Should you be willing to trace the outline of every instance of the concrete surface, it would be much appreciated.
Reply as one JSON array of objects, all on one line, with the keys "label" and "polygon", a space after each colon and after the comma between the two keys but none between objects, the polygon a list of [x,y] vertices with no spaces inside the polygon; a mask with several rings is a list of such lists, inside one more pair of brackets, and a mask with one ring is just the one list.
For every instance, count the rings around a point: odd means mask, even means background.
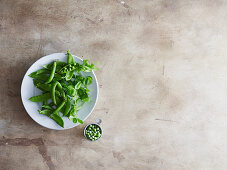
[{"label": "concrete surface", "polygon": [[[57,0],[53,1],[39,0],[0,0],[0,145],[0,170],[41,170],[45,169],[68,170],[81,170],[85,169],[102,170],[122,169],[131,170],[223,170],[227,169],[227,45],[227,1],[213,0],[196,0],[192,1],[184,0],[129,0],[125,1],[113,0],[80,1],[72,0]],[[65,52],[69,48],[73,54],[92,60],[100,69],[96,74],[100,84],[100,92],[98,104],[90,117],[86,120],[85,124],[70,130],[62,131],[49,130],[40,126],[31,119],[23,108],[20,97],[20,85],[24,74],[31,64],[42,56],[56,52]],[[101,140],[92,143],[83,138],[83,128],[87,123],[94,122],[96,118],[101,118],[104,134]]]}]

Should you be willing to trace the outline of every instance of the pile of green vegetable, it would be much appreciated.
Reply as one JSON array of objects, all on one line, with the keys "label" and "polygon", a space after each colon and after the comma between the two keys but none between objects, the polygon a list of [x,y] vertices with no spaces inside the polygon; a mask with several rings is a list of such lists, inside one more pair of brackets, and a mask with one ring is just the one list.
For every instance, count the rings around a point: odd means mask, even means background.
[{"label": "pile of green vegetable", "polygon": [[83,64],[76,63],[73,57],[69,51],[67,51],[68,63],[63,62],[56,60],[49,64],[44,65],[42,69],[32,73],[29,75],[33,80],[34,86],[42,91],[42,94],[37,96],[31,97],[29,100],[33,102],[43,102],[42,109],[37,111],[40,113],[47,116],[52,119],[62,127],[64,128],[64,122],[62,116],[67,117],[75,123],[83,123],[83,121],[76,116],[78,116],[78,112],[81,108],[84,103],[90,101],[89,95],[89,91],[88,87],[92,82],[92,76],[84,76],[80,73],[85,72],[90,72],[96,70],[95,66],[87,60],[83,60]]}]

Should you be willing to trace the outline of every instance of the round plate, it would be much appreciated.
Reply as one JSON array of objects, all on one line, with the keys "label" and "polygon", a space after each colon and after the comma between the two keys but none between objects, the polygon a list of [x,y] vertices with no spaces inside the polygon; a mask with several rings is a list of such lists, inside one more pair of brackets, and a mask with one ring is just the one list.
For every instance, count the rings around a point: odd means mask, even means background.
[{"label": "round plate", "polygon": [[[27,71],[23,79],[21,87],[21,96],[23,104],[27,112],[34,121],[43,126],[50,129],[61,130],[72,128],[80,124],[78,123],[74,124],[73,122],[66,117],[63,117],[64,123],[64,128],[60,127],[57,123],[50,118],[44,115],[39,114],[37,110],[42,108],[41,107],[41,103],[37,103],[33,102],[30,101],[29,98],[41,94],[41,91],[34,86],[32,78],[28,76],[29,74],[42,68],[43,65],[48,64],[52,62],[57,59],[60,61],[67,62],[67,56],[63,53],[56,53],[49,55],[41,58],[34,63]],[[94,108],[97,101],[98,93],[98,83],[95,75],[93,71],[89,73],[84,73],[82,74],[86,76],[90,76],[94,79],[92,83],[89,87],[90,91],[89,97],[91,98],[91,101],[84,104],[80,111],[78,112],[78,116],[81,120],[85,121],[88,116],[90,115]],[[83,63],[83,60],[75,56],[74,55],[75,62],[79,63]]]}]

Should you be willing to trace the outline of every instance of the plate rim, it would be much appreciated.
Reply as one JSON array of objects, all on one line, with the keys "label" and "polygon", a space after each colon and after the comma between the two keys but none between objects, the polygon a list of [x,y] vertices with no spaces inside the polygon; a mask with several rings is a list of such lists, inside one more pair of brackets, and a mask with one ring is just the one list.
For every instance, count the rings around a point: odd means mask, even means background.
[{"label": "plate rim", "polygon": [[[75,124],[74,126],[66,128],[61,128],[55,129],[57,128],[51,128],[41,124],[32,117],[28,112],[27,108],[25,106],[24,99],[23,101],[22,94],[22,87],[25,80],[25,75],[26,77],[27,73],[31,67],[41,59],[45,57],[47,57],[53,55],[58,55],[62,54],[67,55],[64,53],[54,53],[50,54],[43,56],[37,60],[33,63],[32,64],[27,70],[24,75],[21,83],[21,91],[20,89],[21,98],[23,105],[24,108],[27,113],[31,118],[34,121],[41,126],[52,130],[60,130],[58,131],[64,130],[71,129],[81,124]],[[94,105],[89,114],[85,117],[83,121],[85,121],[90,115],[93,111],[97,103],[98,99],[99,92],[99,88],[97,87],[99,87],[97,78],[94,72],[94,71],[91,72],[93,73],[96,83],[96,90],[97,88],[95,103],[94,101]],[[72,56],[80,60],[81,61],[83,61],[83,59],[82,59],[77,56],[72,54]]]}]

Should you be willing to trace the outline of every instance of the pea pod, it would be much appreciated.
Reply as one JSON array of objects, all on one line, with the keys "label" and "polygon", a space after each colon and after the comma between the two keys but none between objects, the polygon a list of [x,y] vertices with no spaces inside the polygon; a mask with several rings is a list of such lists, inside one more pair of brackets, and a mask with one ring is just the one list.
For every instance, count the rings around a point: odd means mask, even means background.
[{"label": "pea pod", "polygon": [[68,97],[67,100],[66,105],[63,115],[66,116],[67,116],[70,110],[71,103]]},{"label": "pea pod", "polygon": [[30,77],[41,74],[48,74],[50,71],[46,69],[40,69],[40,70],[33,72],[30,74],[29,75]]},{"label": "pea pod", "polygon": [[44,74],[37,74],[39,75],[35,74],[30,74],[29,76],[32,78],[43,81],[44,82],[48,80],[48,75]]},{"label": "pea pod", "polygon": [[74,59],[72,55],[69,51],[68,49],[67,53],[68,57],[68,64],[74,64],[75,63]]},{"label": "pea pod", "polygon": [[48,79],[45,83],[46,84],[50,83],[53,79],[55,74],[56,66],[56,60],[53,65],[51,73]]},{"label": "pea pod", "polygon": [[65,105],[65,101],[64,101],[54,110],[53,114],[57,114],[58,112],[58,110],[59,112],[64,105]]},{"label": "pea pod", "polygon": [[66,81],[67,81],[71,80],[72,76],[73,78],[74,72],[75,71],[71,71],[67,72],[65,77]]},{"label": "pea pod", "polygon": [[65,78],[60,75],[56,73],[55,73],[54,77],[52,81],[58,81],[64,79],[62,78]]},{"label": "pea pod", "polygon": [[92,77],[90,76],[88,76],[84,79],[83,83],[84,85],[88,85],[92,84]]},{"label": "pea pod", "polygon": [[77,70],[75,71],[80,72],[81,71],[83,66],[77,63],[75,64],[69,64],[62,68],[59,72],[61,74],[62,74],[72,71]]},{"label": "pea pod", "polygon": [[65,110],[65,105],[61,108],[60,112],[63,114]]},{"label": "pea pod", "polygon": [[43,94],[36,96],[31,97],[29,100],[33,102],[42,102],[47,100],[51,98],[51,97],[50,93],[46,93],[44,94]]},{"label": "pea pod", "polygon": [[51,110],[54,109],[49,105],[42,105],[42,109],[43,108]]},{"label": "pea pod", "polygon": [[[56,61],[57,65],[56,68],[56,72],[57,72],[63,67],[68,64],[64,63],[66,62]],[[53,63],[49,63],[51,64],[47,64],[43,66],[45,68],[49,70],[50,71],[52,69],[53,65]]]},{"label": "pea pod", "polygon": [[60,91],[61,91],[63,98],[65,98],[65,94],[60,83],[57,81],[53,83],[51,91],[51,96],[54,104],[56,105],[57,104],[56,101],[55,92],[56,94],[55,90],[56,92],[56,86],[58,86]]},{"label": "pea pod", "polygon": [[51,114],[51,116],[50,117],[58,124],[62,127],[64,128],[64,122],[62,118],[57,114]]},{"label": "pea pod", "polygon": [[33,79],[33,83],[35,86],[36,87],[41,90],[44,91],[51,91],[51,85],[49,84],[42,84],[42,83],[35,79]]},{"label": "pea pod", "polygon": [[38,110],[39,113],[45,115],[49,117],[51,115],[52,111],[52,110],[47,109],[45,110]]},{"label": "pea pod", "polygon": [[77,82],[76,86],[75,84],[75,89],[79,89],[80,88],[82,84],[80,80],[79,82]]}]

